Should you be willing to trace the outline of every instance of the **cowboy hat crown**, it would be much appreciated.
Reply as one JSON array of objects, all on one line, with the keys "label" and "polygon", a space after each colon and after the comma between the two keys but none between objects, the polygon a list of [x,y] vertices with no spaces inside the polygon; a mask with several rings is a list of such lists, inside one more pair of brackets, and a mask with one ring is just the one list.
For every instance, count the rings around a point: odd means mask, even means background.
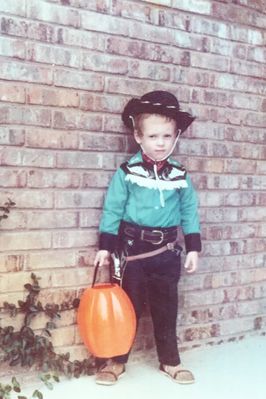
[{"label": "cowboy hat crown", "polygon": [[195,119],[190,113],[182,111],[180,107],[179,103],[177,99],[172,93],[165,91],[153,91],[143,95],[140,99],[134,98],[129,101],[126,105],[122,114],[122,119],[125,125],[130,129],[134,129],[134,117],[144,113],[162,115],[171,118],[176,121],[177,129],[180,129],[182,134]]}]

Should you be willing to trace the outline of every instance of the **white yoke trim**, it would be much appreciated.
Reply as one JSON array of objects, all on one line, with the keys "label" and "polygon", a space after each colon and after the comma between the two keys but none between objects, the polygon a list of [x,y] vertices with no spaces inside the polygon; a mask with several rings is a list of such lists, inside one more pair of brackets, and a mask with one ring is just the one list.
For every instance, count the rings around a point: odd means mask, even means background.
[{"label": "white yoke trim", "polygon": [[[125,180],[142,187],[145,187],[149,189],[158,189],[158,185],[157,180],[145,177],[135,175],[131,174],[127,174],[125,178]],[[159,179],[160,183],[160,186],[162,190],[171,190],[176,189],[187,188],[188,186],[187,182],[185,179],[180,180],[168,181]]]}]

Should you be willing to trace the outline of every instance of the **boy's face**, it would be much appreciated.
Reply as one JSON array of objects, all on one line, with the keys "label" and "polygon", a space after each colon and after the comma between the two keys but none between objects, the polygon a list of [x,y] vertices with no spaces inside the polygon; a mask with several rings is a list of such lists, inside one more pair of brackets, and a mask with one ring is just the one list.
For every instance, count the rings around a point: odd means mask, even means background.
[{"label": "boy's face", "polygon": [[170,119],[160,115],[152,114],[147,116],[141,120],[140,127],[139,131],[134,131],[134,137],[138,144],[140,144],[145,154],[154,160],[158,161],[165,158],[171,150],[174,144],[176,137],[176,124],[174,120]]}]

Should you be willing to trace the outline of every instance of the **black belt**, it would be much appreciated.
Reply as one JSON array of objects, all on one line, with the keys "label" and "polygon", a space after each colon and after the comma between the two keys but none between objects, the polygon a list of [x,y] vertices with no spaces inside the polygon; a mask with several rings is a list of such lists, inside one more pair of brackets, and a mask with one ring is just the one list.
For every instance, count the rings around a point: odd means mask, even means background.
[{"label": "black belt", "polygon": [[143,241],[149,242],[155,245],[159,245],[163,243],[164,242],[168,242],[175,241],[177,238],[177,227],[169,228],[168,230],[158,229],[152,229],[150,230],[133,226],[124,225],[122,230],[125,235],[131,238],[139,239]]}]

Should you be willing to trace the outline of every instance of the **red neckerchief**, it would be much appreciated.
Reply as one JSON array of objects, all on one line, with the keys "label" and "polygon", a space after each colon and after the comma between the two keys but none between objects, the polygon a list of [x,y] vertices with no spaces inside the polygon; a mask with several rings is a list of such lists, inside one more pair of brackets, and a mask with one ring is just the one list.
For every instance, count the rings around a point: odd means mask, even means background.
[{"label": "red neckerchief", "polygon": [[156,164],[158,172],[165,164],[166,162],[166,159],[161,161],[155,161],[150,158],[144,153],[142,151],[142,157],[144,162],[150,164],[148,165],[152,165],[152,166]]}]

